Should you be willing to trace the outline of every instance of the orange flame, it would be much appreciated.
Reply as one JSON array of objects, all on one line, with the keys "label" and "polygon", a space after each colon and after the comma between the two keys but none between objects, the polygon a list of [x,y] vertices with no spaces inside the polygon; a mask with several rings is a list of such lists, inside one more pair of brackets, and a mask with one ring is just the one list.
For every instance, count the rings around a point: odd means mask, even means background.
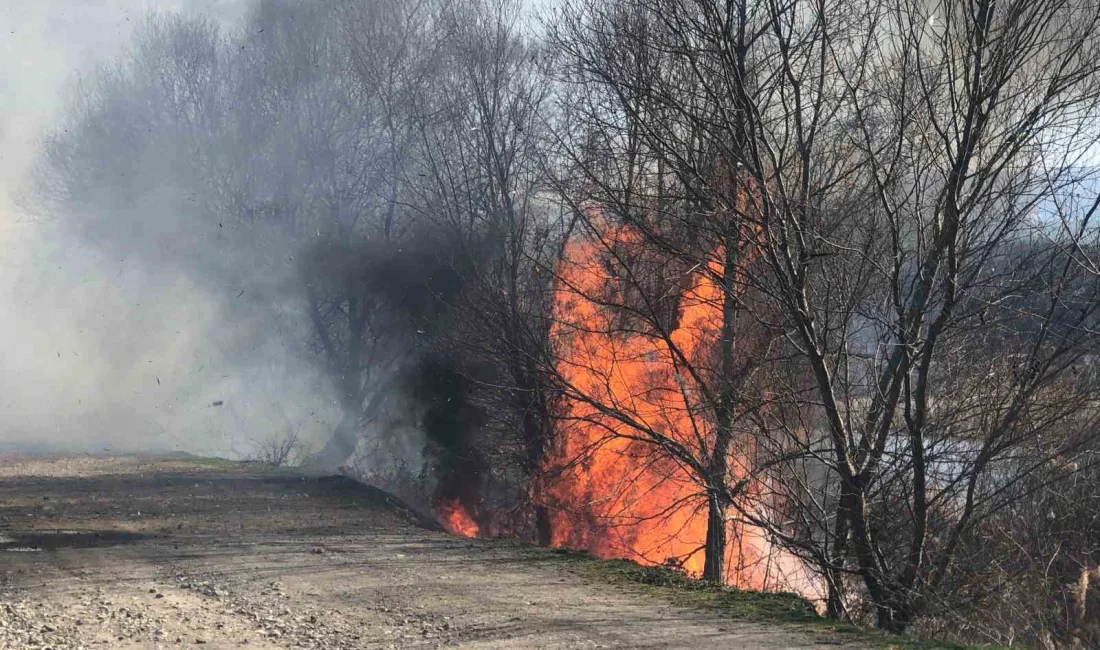
[{"label": "orange flame", "polygon": [[[707,384],[714,385],[719,366],[715,358],[722,320],[722,291],[713,278],[721,276],[720,256],[685,273],[671,292],[679,295],[667,337],[624,322],[623,310],[614,306],[626,302],[624,284],[606,267],[609,249],[636,260],[646,255],[638,236],[627,229],[604,228],[594,240],[574,240],[567,246],[555,289],[553,338],[559,352],[558,372],[569,386],[564,427],[546,465],[546,476],[535,492],[551,507],[552,544],[583,549],[604,558],[629,558],[644,564],[671,564],[696,577],[702,573],[707,525],[707,497],[685,463],[653,440],[665,437],[702,458],[713,441],[714,431],[703,395]],[[730,524],[726,582],[745,587],[766,588],[772,554],[761,531]],[[736,475],[751,449],[735,449],[730,459],[731,472]],[[671,276],[656,260],[652,269]]]},{"label": "orange flame", "polygon": [[455,535],[466,537],[478,537],[482,531],[472,515],[458,499],[451,500],[443,500],[437,504],[436,511],[438,520],[445,530]]}]

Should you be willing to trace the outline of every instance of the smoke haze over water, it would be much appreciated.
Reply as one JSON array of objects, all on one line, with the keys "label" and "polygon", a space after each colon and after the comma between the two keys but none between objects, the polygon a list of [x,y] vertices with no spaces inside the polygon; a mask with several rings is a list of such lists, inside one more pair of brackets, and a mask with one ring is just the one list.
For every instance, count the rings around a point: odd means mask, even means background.
[{"label": "smoke haze over water", "polygon": [[[17,203],[40,141],[75,84],[76,76],[112,59],[125,48],[133,29],[150,11],[203,14],[228,30],[246,13],[248,2],[233,0],[146,2],[134,0],[8,0],[0,11],[0,423],[0,449],[178,451],[225,455],[249,453],[252,441],[274,430],[300,427],[306,437],[331,432],[333,408],[324,379],[288,347],[299,344],[278,327],[261,326],[252,310],[225,299],[223,293],[171,262],[156,265],[157,251],[129,255],[73,235],[51,219],[25,214]],[[172,225],[174,216],[164,213],[162,223]]]}]

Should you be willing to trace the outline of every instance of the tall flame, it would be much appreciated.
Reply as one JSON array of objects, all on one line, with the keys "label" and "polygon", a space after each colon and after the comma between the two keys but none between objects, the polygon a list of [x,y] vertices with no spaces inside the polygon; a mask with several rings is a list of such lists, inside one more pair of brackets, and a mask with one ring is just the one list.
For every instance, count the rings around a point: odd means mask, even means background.
[{"label": "tall flame", "polygon": [[[604,227],[591,238],[570,240],[560,261],[554,290],[552,339],[557,355],[557,372],[569,388],[562,409],[563,423],[533,483],[533,500],[549,507],[552,545],[586,550],[602,558],[628,558],[644,564],[674,566],[695,577],[703,573],[708,516],[706,492],[687,464],[659,440],[674,442],[695,458],[705,458],[714,443],[715,425],[704,393],[718,384],[718,353],[724,293],[714,279],[722,276],[722,251],[679,276],[668,291],[674,295],[666,332],[661,336],[624,316],[628,287],[613,271],[616,262],[607,263],[610,253],[637,260],[647,255],[640,236],[628,228]],[[730,521],[727,531],[726,583],[745,588],[798,590],[808,595],[816,589],[795,559],[775,552],[760,529]],[[459,499],[439,501],[436,512],[442,525],[452,533],[470,537],[483,534],[476,517]],[[748,440],[729,454],[730,481],[742,476],[753,453]],[[651,271],[662,269],[659,261],[651,260]]]},{"label": "tall flame", "polygon": [[[627,229],[605,227],[593,239],[571,241],[560,264],[554,303],[555,326],[551,334],[559,352],[558,373],[570,387],[560,439],[549,455],[544,481],[538,486],[552,513],[552,544],[585,549],[601,557],[625,557],[647,564],[676,565],[692,575],[702,574],[707,524],[707,496],[682,460],[658,442],[663,436],[702,458],[713,443],[714,429],[702,395],[708,382],[712,387],[718,368],[715,356],[721,329],[723,293],[713,278],[722,276],[719,257],[684,274],[671,290],[679,294],[677,313],[664,337],[623,322],[624,284],[606,267],[609,250],[636,260],[644,253],[638,236]],[[730,524],[726,581],[746,587],[766,587],[770,551],[760,531]],[[742,448],[733,451],[729,464],[735,473],[750,450]]]}]

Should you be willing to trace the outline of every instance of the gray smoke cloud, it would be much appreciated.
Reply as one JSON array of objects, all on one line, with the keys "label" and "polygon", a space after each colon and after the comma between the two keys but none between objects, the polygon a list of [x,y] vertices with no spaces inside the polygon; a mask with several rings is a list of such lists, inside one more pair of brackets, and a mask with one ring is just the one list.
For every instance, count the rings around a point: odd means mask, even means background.
[{"label": "gray smoke cloud", "polygon": [[133,0],[7,0],[0,16],[0,447],[84,451],[178,451],[232,456],[250,453],[256,440],[291,427],[316,442],[331,432],[337,413],[324,377],[294,352],[291,334],[224,298],[224,286],[217,291],[174,266],[153,264],[156,254],[129,255],[74,235],[61,222],[23,212],[18,200],[45,131],[56,123],[58,111],[73,90],[76,76],[112,59],[125,48],[133,30],[151,11],[202,14],[230,30],[250,9],[245,0],[181,0],[174,2],[141,2]]}]

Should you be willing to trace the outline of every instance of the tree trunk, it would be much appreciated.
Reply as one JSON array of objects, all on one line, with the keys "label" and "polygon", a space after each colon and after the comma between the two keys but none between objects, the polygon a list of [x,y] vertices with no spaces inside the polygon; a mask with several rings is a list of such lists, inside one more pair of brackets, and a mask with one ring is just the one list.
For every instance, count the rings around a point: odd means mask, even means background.
[{"label": "tree trunk", "polygon": [[890,585],[882,567],[878,561],[872,531],[868,528],[866,497],[861,487],[853,479],[847,479],[847,484],[842,489],[842,514],[847,516],[850,526],[853,547],[861,576],[876,613],[876,625],[880,630],[893,634],[902,634],[908,626],[911,616],[908,608],[901,607],[896,597],[897,591]]},{"label": "tree trunk", "polygon": [[708,514],[703,575],[704,580],[721,584],[724,580],[727,537],[726,505],[716,493],[712,492],[708,500]]},{"label": "tree trunk", "polygon": [[[512,371],[517,387],[517,407],[522,413],[522,431],[524,450],[522,465],[530,486],[533,479],[540,474],[548,440],[547,430],[549,419],[543,399],[542,388],[537,380],[537,369],[524,367],[513,360]],[[552,529],[548,510],[545,504],[537,503],[534,510],[535,522],[535,543],[540,546],[550,546],[552,539]],[[514,337],[515,328],[509,328],[509,333]]]},{"label": "tree trunk", "polygon": [[839,572],[827,568],[826,573],[827,592],[826,607],[826,618],[833,621],[837,621],[841,620],[844,614],[843,600],[839,580],[840,576]]},{"label": "tree trunk", "polygon": [[[545,450],[544,424],[538,414],[529,411],[524,418],[525,457],[524,461],[525,469],[529,480],[537,475],[542,469],[542,463]],[[535,522],[536,544],[540,546],[550,546],[552,539],[552,533],[551,522],[548,510],[544,503],[537,503],[534,510]]]},{"label": "tree trunk", "polygon": [[[841,566],[846,565],[848,554],[849,516],[843,498],[837,508],[835,525],[832,543],[832,552],[827,561]],[[826,606],[826,617],[831,620],[841,620],[846,614],[845,610],[843,592],[843,572],[835,568],[826,567],[825,576],[828,588]]]},{"label": "tree trunk", "polygon": [[547,547],[551,545],[552,541],[552,533],[551,522],[548,508],[542,504],[535,505],[535,520],[536,544],[540,546]]},{"label": "tree trunk", "polygon": [[737,275],[740,258],[739,239],[736,230],[725,237],[723,275],[722,279],[723,299],[720,352],[721,381],[718,402],[716,406],[716,428],[714,445],[710,452],[708,476],[708,518],[703,579],[721,584],[725,579],[725,557],[728,533],[726,515],[728,504],[722,495],[728,478],[730,448],[733,441],[733,424],[735,410],[738,404],[738,370],[735,356],[738,332],[738,308],[735,279]]}]

